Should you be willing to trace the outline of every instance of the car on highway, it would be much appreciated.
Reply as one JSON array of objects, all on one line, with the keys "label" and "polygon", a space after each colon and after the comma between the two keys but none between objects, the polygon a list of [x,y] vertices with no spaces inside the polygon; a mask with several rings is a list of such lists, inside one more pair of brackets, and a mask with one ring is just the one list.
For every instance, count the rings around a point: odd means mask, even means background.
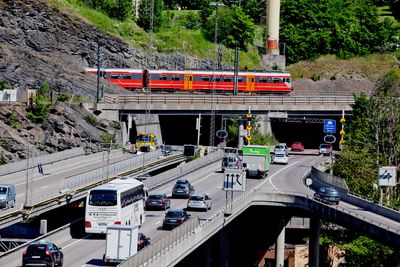
[{"label": "car on highway", "polygon": [[194,187],[192,185],[184,184],[175,184],[172,190],[172,198],[189,198],[195,191]]},{"label": "car on highway", "polygon": [[300,152],[304,151],[304,147],[302,143],[300,142],[293,142],[291,146],[291,151],[300,151]]},{"label": "car on highway", "polygon": [[274,149],[274,153],[276,153],[276,152],[281,150],[285,151],[286,155],[288,155],[288,148],[286,144],[287,143],[280,143],[276,145],[275,145]]},{"label": "car on highway", "polygon": [[173,152],[173,150],[171,146],[169,145],[161,145],[160,147],[161,151],[165,157],[166,156],[171,155]]},{"label": "car on highway", "polygon": [[332,146],[329,144],[320,144],[319,149],[319,154],[321,155],[328,156],[332,155]]},{"label": "car on highway", "polygon": [[140,232],[138,234],[138,240],[137,245],[138,245],[137,249],[138,251],[142,249],[150,244],[150,238],[146,237],[146,235]]},{"label": "car on highway", "polygon": [[165,210],[171,207],[171,201],[167,196],[166,194],[150,194],[147,198],[145,202],[146,211],[147,210],[151,210],[149,209],[157,208]]},{"label": "car on highway", "polygon": [[59,266],[63,266],[63,253],[59,247],[57,247],[54,243],[42,241],[34,242],[29,244],[23,253],[22,260],[22,266],[50,266],[54,267],[55,265]]},{"label": "car on highway", "polygon": [[210,210],[212,206],[212,199],[209,194],[197,194],[189,197],[187,204],[187,209],[201,209],[205,211]]},{"label": "car on highway", "polygon": [[16,192],[15,185],[13,184],[0,184],[0,208],[9,209],[7,208],[13,207],[15,206],[16,198]]},{"label": "car on highway", "polygon": [[238,155],[232,154],[228,154],[223,157],[221,165],[221,171],[223,172],[227,169],[238,169],[242,168],[242,161]]},{"label": "car on highway", "polygon": [[288,164],[289,157],[287,155],[284,150],[280,150],[276,152],[275,153],[272,158],[272,162],[278,164]]},{"label": "car on highway", "polygon": [[180,225],[189,219],[191,215],[186,212],[185,210],[181,209],[172,209],[174,210],[169,210],[165,215],[165,219],[164,217],[162,228],[165,229],[171,229]]},{"label": "car on highway", "polygon": [[338,190],[332,187],[320,187],[316,193],[314,193],[314,199],[331,204],[339,204],[340,198],[340,194]]}]

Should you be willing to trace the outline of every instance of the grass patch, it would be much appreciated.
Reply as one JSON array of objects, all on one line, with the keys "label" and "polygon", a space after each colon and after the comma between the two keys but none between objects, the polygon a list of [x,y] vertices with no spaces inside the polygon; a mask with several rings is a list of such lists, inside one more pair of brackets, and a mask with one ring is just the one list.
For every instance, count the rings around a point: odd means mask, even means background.
[{"label": "grass patch", "polygon": [[400,51],[385,54],[375,54],[364,57],[356,57],[346,60],[340,60],[333,56],[323,56],[314,61],[302,61],[287,67],[287,69],[291,74],[294,80],[301,78],[312,79],[320,78],[318,79],[336,79],[340,77],[352,77],[367,78],[375,82],[381,75],[387,72],[397,65],[395,59],[395,55],[400,56]]}]

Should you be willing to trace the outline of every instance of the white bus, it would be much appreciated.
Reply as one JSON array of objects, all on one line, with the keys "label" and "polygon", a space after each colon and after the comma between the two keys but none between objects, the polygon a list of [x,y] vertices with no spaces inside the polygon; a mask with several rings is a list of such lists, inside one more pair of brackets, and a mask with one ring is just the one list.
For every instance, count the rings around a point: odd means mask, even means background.
[{"label": "white bus", "polygon": [[107,226],[116,224],[119,225],[130,225],[135,226],[142,225],[145,218],[144,207],[144,203],[146,195],[146,191],[142,182],[132,178],[120,178],[94,188],[90,190],[86,199],[85,214],[85,232],[89,233],[106,234]]}]

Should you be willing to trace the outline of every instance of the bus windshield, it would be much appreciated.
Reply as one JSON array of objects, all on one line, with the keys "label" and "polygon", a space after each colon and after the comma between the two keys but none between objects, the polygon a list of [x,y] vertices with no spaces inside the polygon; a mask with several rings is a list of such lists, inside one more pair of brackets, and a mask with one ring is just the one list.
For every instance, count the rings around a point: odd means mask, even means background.
[{"label": "bus windshield", "polygon": [[89,199],[89,205],[94,206],[116,206],[117,204],[117,195],[116,191],[112,190],[93,190],[90,192]]}]

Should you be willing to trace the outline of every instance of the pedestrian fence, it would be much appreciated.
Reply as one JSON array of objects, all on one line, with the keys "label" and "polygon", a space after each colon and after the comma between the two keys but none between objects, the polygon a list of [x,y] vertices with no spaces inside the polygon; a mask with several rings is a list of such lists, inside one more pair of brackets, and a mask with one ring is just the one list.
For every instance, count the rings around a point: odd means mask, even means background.
[{"label": "pedestrian fence", "polygon": [[40,163],[43,165],[48,164],[67,159],[83,155],[85,155],[85,150],[81,147],[77,147],[79,148],[75,148],[54,153],[50,154],[47,154],[35,157],[31,157],[25,160],[14,162],[8,164],[0,165],[0,176],[22,171],[27,169],[36,167]]}]

